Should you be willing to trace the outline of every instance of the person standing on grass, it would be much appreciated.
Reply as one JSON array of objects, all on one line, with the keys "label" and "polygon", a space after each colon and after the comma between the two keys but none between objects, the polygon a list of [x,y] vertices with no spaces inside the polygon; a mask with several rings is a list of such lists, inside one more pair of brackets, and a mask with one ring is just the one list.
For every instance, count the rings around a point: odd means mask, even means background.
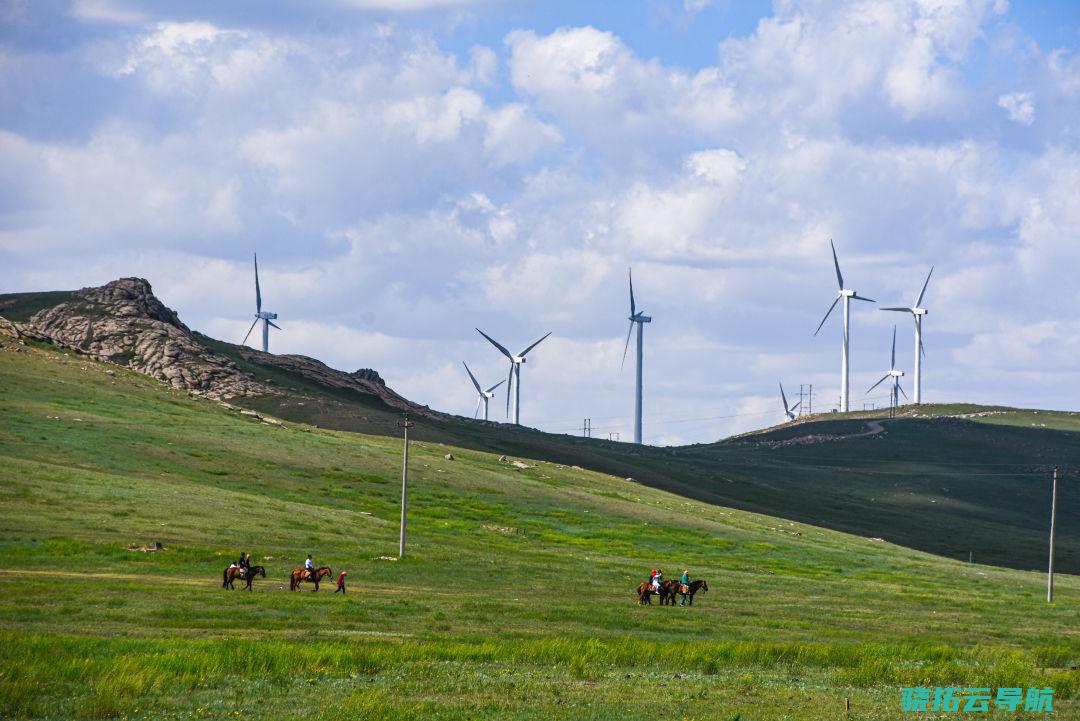
[{"label": "person standing on grass", "polygon": [[344,596],[346,592],[345,587],[345,583],[346,571],[342,570],[340,573],[337,580],[337,588],[334,593],[341,592]]},{"label": "person standing on grass", "polygon": [[686,606],[688,584],[690,583],[689,571],[685,569],[680,579],[681,589],[681,606]]}]

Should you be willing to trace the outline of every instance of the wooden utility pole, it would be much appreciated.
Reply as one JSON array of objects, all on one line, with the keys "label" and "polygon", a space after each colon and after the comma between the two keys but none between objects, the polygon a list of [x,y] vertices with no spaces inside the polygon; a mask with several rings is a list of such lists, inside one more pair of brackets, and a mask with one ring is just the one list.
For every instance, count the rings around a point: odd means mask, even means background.
[{"label": "wooden utility pole", "polygon": [[396,424],[404,429],[404,447],[402,481],[401,513],[400,522],[399,545],[399,551],[398,558],[401,559],[405,556],[406,540],[408,494],[408,459],[409,449],[408,430],[416,424],[410,421],[407,412],[404,416],[404,421]]},{"label": "wooden utility pole", "polygon": [[1054,558],[1055,525],[1056,521],[1056,504],[1058,473],[1058,469],[1055,465],[1053,469],[1052,493],[1051,516],[1049,547],[1049,558],[1047,588],[1047,603],[1053,602],[1054,572],[1053,568]]}]

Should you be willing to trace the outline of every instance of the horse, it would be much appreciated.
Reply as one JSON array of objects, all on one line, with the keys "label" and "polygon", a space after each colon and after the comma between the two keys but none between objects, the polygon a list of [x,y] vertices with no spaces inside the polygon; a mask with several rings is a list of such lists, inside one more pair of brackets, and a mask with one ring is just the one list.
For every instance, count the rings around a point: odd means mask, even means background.
[{"label": "horse", "polygon": [[667,581],[662,583],[659,590],[655,590],[652,584],[648,582],[642,583],[637,588],[639,605],[651,605],[651,595],[655,594],[660,595],[662,604],[667,596],[665,589],[672,581]]},{"label": "horse", "polygon": [[662,582],[660,591],[661,605],[676,605],[676,596],[682,593],[688,593],[688,587],[679,581],[671,580]]},{"label": "horse", "polygon": [[247,575],[244,574],[242,569],[236,566],[230,566],[223,571],[223,588],[234,589],[233,582],[238,579],[242,581],[246,581],[246,589],[251,591],[254,578],[258,575],[266,578],[265,568],[262,566],[254,566],[249,568]]},{"label": "horse", "polygon": [[[689,605],[692,606],[694,595],[700,590],[706,592],[709,590],[705,580],[695,580],[683,587],[687,590],[681,592],[685,595],[689,597]],[[671,603],[675,603],[673,599]]]},{"label": "horse", "polygon": [[315,570],[315,574],[313,579],[308,573],[306,569],[293,569],[291,576],[290,590],[294,591],[299,589],[302,582],[311,582],[315,584],[314,592],[319,591],[319,584],[322,578],[327,577],[332,577],[332,571],[330,567],[320,567]]}]

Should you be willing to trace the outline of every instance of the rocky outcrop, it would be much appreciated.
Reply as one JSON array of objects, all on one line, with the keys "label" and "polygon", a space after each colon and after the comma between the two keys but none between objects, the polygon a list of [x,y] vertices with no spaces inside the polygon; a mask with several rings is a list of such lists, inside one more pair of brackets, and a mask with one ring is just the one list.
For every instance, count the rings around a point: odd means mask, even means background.
[{"label": "rocky outcrop", "polygon": [[125,366],[159,379],[175,387],[190,390],[214,398],[261,395],[275,392],[255,381],[229,359],[211,352],[198,342],[176,314],[153,295],[150,284],[141,278],[123,278],[103,286],[78,290],[72,299],[34,314],[25,326],[52,342],[98,359]]},{"label": "rocky outcrop", "polygon": [[315,359],[306,356],[293,354],[275,355],[244,347],[238,350],[243,359],[262,365],[274,366],[305,377],[325,387],[342,390],[346,390],[377,396],[390,406],[412,412],[430,416],[439,415],[428,408],[409,401],[390,389],[378,373],[371,369],[361,369],[351,373],[334,369]]},{"label": "rocky outcrop", "polygon": [[[220,400],[237,397],[283,394],[283,390],[272,387],[273,380],[260,380],[228,357],[212,350],[180,320],[177,314],[154,296],[150,284],[141,278],[123,278],[97,288],[86,288],[64,296],[66,300],[35,314],[25,323],[14,323],[0,316],[0,334],[54,343],[100,360],[121,365],[159,379],[171,385]],[[299,355],[275,355],[244,347],[234,347],[244,361],[262,366],[276,367],[306,378],[324,387],[376,396],[389,406],[428,416],[442,415],[402,397],[389,388],[379,374],[371,369],[361,369],[351,373],[336,370],[315,359]]]}]

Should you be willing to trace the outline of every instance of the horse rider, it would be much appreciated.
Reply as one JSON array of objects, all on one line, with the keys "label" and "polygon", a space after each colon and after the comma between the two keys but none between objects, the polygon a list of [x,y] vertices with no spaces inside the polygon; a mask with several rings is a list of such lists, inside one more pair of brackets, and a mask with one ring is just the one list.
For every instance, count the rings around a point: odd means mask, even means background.
[{"label": "horse rider", "polygon": [[308,575],[308,579],[314,581],[315,577],[315,569],[311,553],[310,555],[309,553],[305,562],[305,569]]},{"label": "horse rider", "polygon": [[246,579],[248,573],[250,569],[250,556],[247,554],[242,552],[241,556],[236,565],[241,570],[241,579]]},{"label": "horse rider", "polygon": [[659,594],[662,581],[663,569],[657,569],[654,573],[652,580],[653,589],[655,593]]},{"label": "horse rider", "polygon": [[689,571],[685,569],[680,579],[681,589],[681,606],[686,606],[687,594],[688,586],[690,582]]}]

